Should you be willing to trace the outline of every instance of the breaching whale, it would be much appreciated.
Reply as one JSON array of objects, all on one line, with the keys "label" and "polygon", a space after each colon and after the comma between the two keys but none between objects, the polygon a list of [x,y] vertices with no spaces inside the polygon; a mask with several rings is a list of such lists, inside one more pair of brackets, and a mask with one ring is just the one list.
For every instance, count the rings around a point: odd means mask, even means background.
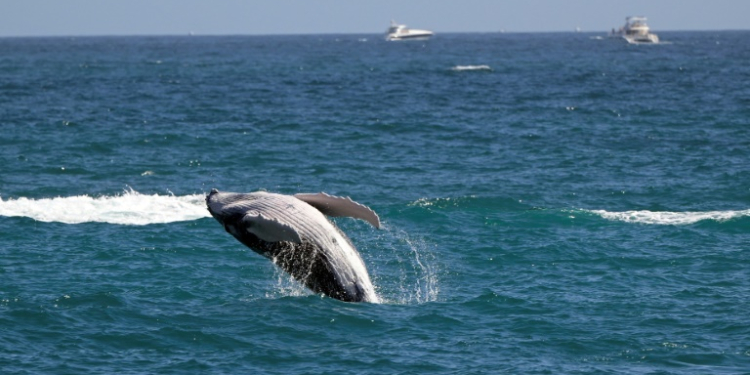
[{"label": "breaching whale", "polygon": [[324,193],[285,195],[260,191],[251,193],[227,193],[213,189],[206,197],[207,208],[213,217],[224,226],[225,230],[246,246],[267,258],[316,293],[321,293],[340,300],[352,302],[380,302],[362,258],[347,236],[324,216],[358,218],[366,221],[377,228],[381,227],[379,217],[373,210],[348,198],[332,196]]}]

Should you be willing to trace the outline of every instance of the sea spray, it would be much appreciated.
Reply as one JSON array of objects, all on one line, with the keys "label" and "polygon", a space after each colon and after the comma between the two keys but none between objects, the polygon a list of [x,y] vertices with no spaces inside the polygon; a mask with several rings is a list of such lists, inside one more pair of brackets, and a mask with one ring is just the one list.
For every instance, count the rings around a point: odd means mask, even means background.
[{"label": "sea spray", "polygon": [[439,293],[438,267],[436,258],[429,242],[402,229],[385,225],[372,245],[368,245],[362,253],[371,270],[378,293],[385,303],[402,304],[420,304],[437,300]]}]

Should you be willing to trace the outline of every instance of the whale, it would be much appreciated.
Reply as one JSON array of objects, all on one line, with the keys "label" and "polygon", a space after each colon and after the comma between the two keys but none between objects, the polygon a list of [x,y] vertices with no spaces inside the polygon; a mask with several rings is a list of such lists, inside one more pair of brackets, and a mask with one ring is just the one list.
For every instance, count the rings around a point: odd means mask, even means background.
[{"label": "whale", "polygon": [[347,302],[361,302],[380,303],[379,299],[364,262],[349,238],[328,217],[349,217],[363,220],[380,229],[380,217],[371,209],[346,197],[331,196],[325,193],[302,193],[289,195],[260,191],[248,193],[221,192],[213,188],[205,198],[208,212],[237,240],[255,252],[269,259],[276,265],[314,292]]}]

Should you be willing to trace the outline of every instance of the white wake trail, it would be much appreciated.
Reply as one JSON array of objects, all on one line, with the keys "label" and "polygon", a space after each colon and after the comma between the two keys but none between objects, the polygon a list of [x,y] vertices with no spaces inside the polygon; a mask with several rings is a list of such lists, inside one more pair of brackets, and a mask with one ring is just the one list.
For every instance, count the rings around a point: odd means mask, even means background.
[{"label": "white wake trail", "polygon": [[159,224],[183,221],[190,221],[210,216],[206,208],[204,194],[198,194],[181,196],[167,195],[145,195],[129,189],[120,195],[95,197],[86,195],[37,199],[21,198],[4,200],[0,197],[0,216],[13,217],[25,217],[44,222],[59,222],[69,224],[77,224],[91,222],[96,222],[125,225],[138,225]]}]

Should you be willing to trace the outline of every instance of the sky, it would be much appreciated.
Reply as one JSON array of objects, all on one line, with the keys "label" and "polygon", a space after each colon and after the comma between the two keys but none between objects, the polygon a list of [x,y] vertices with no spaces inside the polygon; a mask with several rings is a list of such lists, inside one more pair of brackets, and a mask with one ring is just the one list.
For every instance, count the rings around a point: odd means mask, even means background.
[{"label": "sky", "polygon": [[653,32],[685,30],[750,30],[750,0],[418,0],[212,0],[0,0],[0,37],[35,36],[152,35],[231,35],[384,33],[392,19],[415,28],[432,30],[437,33],[460,32],[549,32],[572,31],[579,27],[581,31],[604,32],[624,24],[626,15],[646,16]]}]

